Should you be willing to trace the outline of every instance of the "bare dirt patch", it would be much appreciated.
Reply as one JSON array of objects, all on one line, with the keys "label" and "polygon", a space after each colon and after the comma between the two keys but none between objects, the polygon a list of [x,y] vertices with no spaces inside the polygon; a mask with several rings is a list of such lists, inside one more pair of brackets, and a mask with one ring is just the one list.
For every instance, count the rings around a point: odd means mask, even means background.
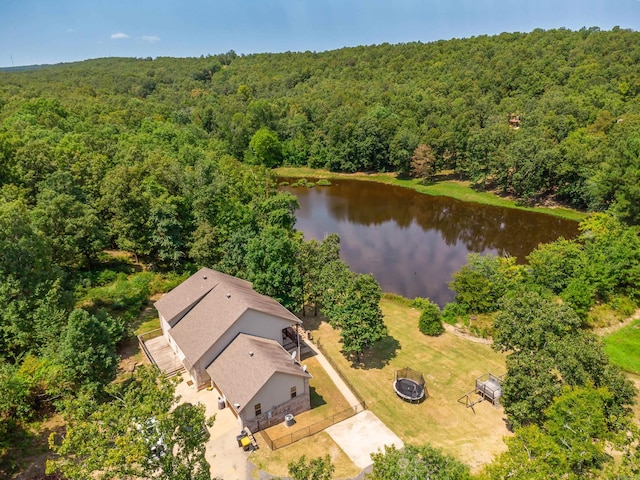
[{"label": "bare dirt patch", "polygon": [[[30,428],[28,432],[29,436],[24,445],[19,447],[22,451],[19,455],[18,465],[17,465],[19,472],[4,478],[10,478],[14,480],[37,480],[46,478],[45,473],[46,461],[53,458],[54,454],[48,449],[48,437],[53,433],[59,435],[64,433],[65,423],[60,414],[55,414],[45,420]],[[0,476],[4,474],[0,467]]]},{"label": "bare dirt patch", "polygon": [[635,320],[640,319],[640,309],[638,309],[633,315],[622,321],[615,324],[600,328],[593,329],[593,332],[597,335],[601,336],[605,336],[619,330],[633,322]]}]

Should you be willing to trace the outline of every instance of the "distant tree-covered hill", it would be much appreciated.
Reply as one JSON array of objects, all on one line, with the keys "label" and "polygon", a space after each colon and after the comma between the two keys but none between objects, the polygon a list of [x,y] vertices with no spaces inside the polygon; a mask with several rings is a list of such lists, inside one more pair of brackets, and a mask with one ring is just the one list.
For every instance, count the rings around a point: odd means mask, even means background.
[{"label": "distant tree-covered hill", "polygon": [[[26,142],[18,119],[38,99],[57,100],[59,112],[42,112],[58,130],[56,134],[66,144],[89,136],[83,148],[112,161],[131,151],[127,143],[167,143],[166,154],[181,155],[178,137],[193,136],[209,144],[209,148],[251,163],[319,166],[338,171],[374,170],[421,174],[451,169],[480,188],[494,188],[531,202],[548,196],[577,208],[600,210],[613,206],[624,220],[640,224],[640,97],[640,33],[616,28],[610,32],[592,28],[573,31],[564,29],[505,34],[435,42],[357,47],[332,51],[238,56],[234,52],[198,58],[108,58],[18,72],[0,72],[0,99],[5,177],[20,184],[28,181],[22,175],[21,159],[6,138],[15,132]],[[63,123],[48,117],[62,113]],[[40,146],[50,143],[48,138],[39,138]],[[143,131],[146,140],[132,140]]]}]

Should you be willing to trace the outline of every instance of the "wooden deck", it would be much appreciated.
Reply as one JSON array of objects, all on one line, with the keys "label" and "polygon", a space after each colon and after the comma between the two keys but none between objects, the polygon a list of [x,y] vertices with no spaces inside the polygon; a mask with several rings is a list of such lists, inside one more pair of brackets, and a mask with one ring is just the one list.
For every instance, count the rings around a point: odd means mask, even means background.
[{"label": "wooden deck", "polygon": [[184,371],[184,367],[167,342],[164,336],[158,336],[147,340],[139,339],[145,353],[151,362],[151,363],[155,365],[168,376],[172,376]]}]

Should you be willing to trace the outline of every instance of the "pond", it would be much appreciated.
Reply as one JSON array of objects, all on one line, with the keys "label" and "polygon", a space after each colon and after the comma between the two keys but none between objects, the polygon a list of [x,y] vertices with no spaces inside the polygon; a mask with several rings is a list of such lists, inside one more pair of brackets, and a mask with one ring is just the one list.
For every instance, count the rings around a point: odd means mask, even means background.
[{"label": "pond", "polygon": [[300,208],[296,213],[297,219],[296,228],[302,232],[307,240],[313,238],[321,241],[328,233],[337,232],[341,239],[341,258],[356,272],[373,274],[385,292],[393,292],[409,298],[428,297],[441,306],[452,300],[454,293],[447,288],[452,275],[463,266],[469,253],[515,256],[521,264],[526,261],[526,256],[541,243],[551,242],[560,237],[573,238],[578,234],[578,222],[539,213],[464,202],[446,197],[436,197],[420,194],[410,189],[372,182],[343,179],[335,179],[330,187],[280,187],[298,197]]}]

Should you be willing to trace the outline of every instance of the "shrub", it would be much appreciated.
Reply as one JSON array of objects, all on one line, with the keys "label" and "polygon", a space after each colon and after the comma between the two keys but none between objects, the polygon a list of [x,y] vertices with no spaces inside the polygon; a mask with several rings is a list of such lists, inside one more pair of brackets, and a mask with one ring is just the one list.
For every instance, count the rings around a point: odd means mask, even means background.
[{"label": "shrub", "polygon": [[95,282],[97,286],[103,286],[113,282],[116,280],[118,273],[112,270],[107,269],[99,272]]},{"label": "shrub", "polygon": [[624,317],[631,316],[635,311],[637,307],[636,303],[628,297],[622,296],[614,296],[609,302],[612,309],[619,313]]},{"label": "shrub", "polygon": [[301,178],[292,183],[291,186],[292,187],[296,188],[297,187],[307,187],[307,179],[305,178]]},{"label": "shrub", "polygon": [[446,304],[442,312],[442,320],[447,323],[454,326],[458,323],[468,323],[468,310],[465,305],[455,302]]},{"label": "shrub", "polygon": [[423,334],[431,336],[437,336],[443,333],[444,329],[442,324],[441,313],[439,307],[435,303],[429,302],[422,310],[419,320],[419,329]]},{"label": "shrub", "polygon": [[392,301],[401,305],[404,305],[410,307],[414,306],[412,304],[413,300],[409,299],[398,294],[387,292],[383,292],[382,297],[383,299],[387,300]]},{"label": "shrub", "polygon": [[327,179],[320,179],[317,181],[317,185],[320,186],[330,186],[332,185],[330,181]]},{"label": "shrub", "polygon": [[574,277],[569,283],[566,289],[561,294],[561,298],[570,305],[582,320],[585,320],[591,307],[593,306],[595,298],[595,287],[586,280],[579,277]]},{"label": "shrub", "polygon": [[409,303],[410,307],[415,308],[419,310],[425,310],[423,309],[430,307],[428,306],[433,304],[429,298],[417,297],[416,297]]}]

